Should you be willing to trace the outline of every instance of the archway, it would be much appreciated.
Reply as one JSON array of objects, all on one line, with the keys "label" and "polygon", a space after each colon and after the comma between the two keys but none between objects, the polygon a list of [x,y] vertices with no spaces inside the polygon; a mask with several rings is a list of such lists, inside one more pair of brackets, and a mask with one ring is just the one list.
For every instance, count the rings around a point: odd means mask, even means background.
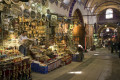
[{"label": "archway", "polygon": [[117,27],[115,26],[108,26],[104,25],[98,29],[97,34],[98,32],[98,37],[100,37],[100,33],[104,31],[104,30],[108,28],[114,31]]},{"label": "archway", "polygon": [[84,46],[85,38],[85,30],[83,18],[81,13],[79,9],[76,9],[73,15],[74,26],[73,31],[73,37],[74,41],[79,43]]},{"label": "archway", "polygon": [[118,38],[118,28],[115,26],[109,26],[105,25],[101,27],[98,29],[98,33],[99,43],[98,41],[99,46],[102,46],[100,47],[105,46],[103,47],[108,46],[108,43],[109,41],[114,39],[115,40],[119,39]]}]

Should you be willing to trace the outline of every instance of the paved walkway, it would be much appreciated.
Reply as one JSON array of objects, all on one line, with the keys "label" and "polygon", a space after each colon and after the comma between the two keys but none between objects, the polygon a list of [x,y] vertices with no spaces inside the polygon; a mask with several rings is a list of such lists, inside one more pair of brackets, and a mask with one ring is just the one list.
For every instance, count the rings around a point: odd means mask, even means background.
[{"label": "paved walkway", "polygon": [[117,55],[115,54],[111,54],[107,49],[101,48],[102,49],[98,49],[95,51],[90,51],[87,53],[85,53],[85,58],[83,62],[72,62],[71,64],[64,66],[46,74],[32,73],[33,80],[120,80],[120,61]]}]

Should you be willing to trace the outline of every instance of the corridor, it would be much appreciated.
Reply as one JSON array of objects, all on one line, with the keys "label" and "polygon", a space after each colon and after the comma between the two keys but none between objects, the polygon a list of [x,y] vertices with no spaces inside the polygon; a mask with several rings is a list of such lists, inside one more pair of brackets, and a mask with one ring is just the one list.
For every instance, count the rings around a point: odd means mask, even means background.
[{"label": "corridor", "polygon": [[85,58],[83,62],[72,62],[72,63],[68,65],[57,69],[47,74],[32,73],[33,80],[120,80],[120,75],[119,77],[120,71],[119,65],[120,67],[120,61],[116,53],[112,54],[111,55],[110,51],[107,50],[109,49],[100,48],[102,49],[98,49],[95,51],[90,51],[87,53],[85,53]]}]

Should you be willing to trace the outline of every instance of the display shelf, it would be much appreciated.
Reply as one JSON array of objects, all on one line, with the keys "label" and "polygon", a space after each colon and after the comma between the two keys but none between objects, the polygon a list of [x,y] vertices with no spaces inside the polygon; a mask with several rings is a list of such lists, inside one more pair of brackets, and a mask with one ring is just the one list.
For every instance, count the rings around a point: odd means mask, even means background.
[{"label": "display shelf", "polygon": [[15,58],[14,58],[10,60],[10,59],[2,61],[4,62],[0,64],[0,74],[1,72],[0,76],[0,80],[15,80],[19,79],[17,80],[22,79],[27,80],[31,79],[31,69],[30,62],[28,57],[21,57],[21,60],[17,61],[19,60],[15,61],[17,59]]}]

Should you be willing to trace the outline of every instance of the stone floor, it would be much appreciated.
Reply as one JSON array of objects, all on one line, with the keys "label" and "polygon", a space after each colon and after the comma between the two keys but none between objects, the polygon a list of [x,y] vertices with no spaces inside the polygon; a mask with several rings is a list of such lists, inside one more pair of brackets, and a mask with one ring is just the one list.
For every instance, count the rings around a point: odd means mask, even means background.
[{"label": "stone floor", "polygon": [[32,72],[32,76],[33,80],[120,80],[120,59],[119,59],[117,54],[116,53],[112,54],[111,54],[109,50],[104,48],[100,48],[102,49],[98,49],[95,51],[90,51],[87,53],[85,53],[85,58],[83,62],[73,62],[70,64],[59,68],[53,71],[48,73],[49,74],[41,74]]}]

